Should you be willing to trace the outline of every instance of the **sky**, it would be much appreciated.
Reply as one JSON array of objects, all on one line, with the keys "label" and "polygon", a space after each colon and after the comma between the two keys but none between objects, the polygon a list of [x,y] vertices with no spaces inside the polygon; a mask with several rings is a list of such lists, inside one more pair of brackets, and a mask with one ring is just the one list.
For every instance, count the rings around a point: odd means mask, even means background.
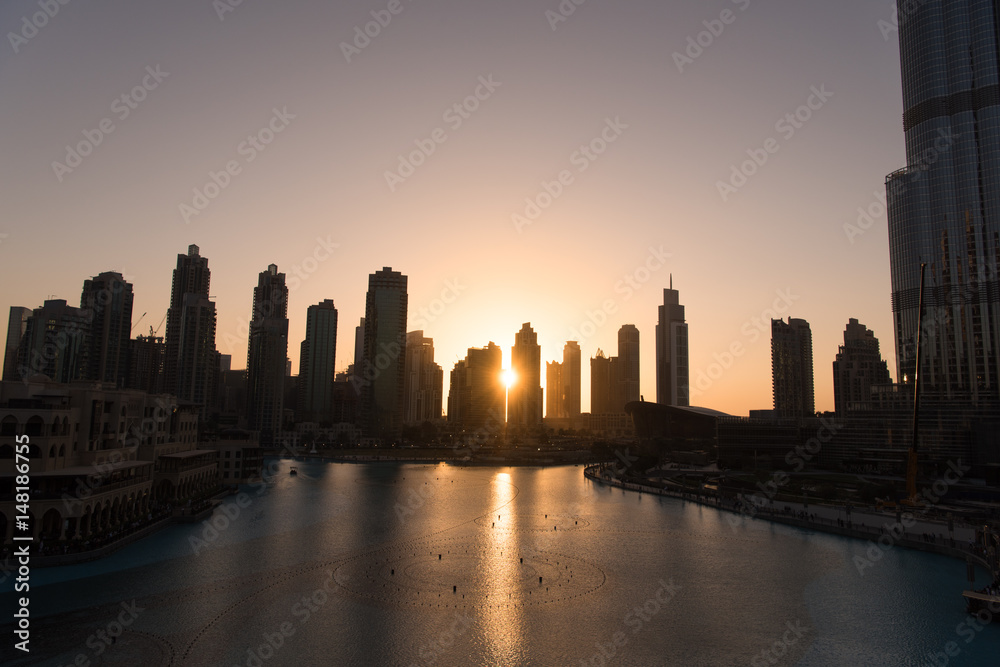
[{"label": "sky", "polygon": [[9,0],[0,5],[0,188],[3,204],[0,220],[0,306],[38,307],[48,297],[77,304],[84,279],[117,270],[135,285],[134,336],[156,327],[166,313],[176,255],[196,243],[209,261],[218,313],[217,348],[245,367],[246,327],[258,274],[273,262],[289,279],[289,354],[296,374],[307,306],[331,298],[339,310],[337,366],[350,364],[370,273],[388,266],[409,276],[409,327],[431,337],[446,376],[468,349],[496,342],[508,363],[515,333],[528,321],[538,334],[543,361],[561,360],[564,341],[576,337],[584,353],[583,410],[589,410],[589,364],[599,347],[614,356],[619,326],[634,323],[641,335],[641,394],[655,401],[654,327],[671,274],[689,324],[692,403],[738,415],[772,406],[769,317],[804,317],[812,326],[817,410],[833,410],[832,363],[849,317],[873,329],[895,378],[884,177],[905,164],[898,48],[891,0],[864,2],[729,0],[540,0],[378,0],[344,3],[304,0],[127,1]]}]

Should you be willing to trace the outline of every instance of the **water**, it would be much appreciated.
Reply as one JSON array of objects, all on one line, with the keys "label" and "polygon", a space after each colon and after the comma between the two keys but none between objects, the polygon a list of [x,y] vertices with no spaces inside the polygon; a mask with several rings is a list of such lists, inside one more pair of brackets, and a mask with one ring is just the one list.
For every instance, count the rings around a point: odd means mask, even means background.
[{"label": "water", "polygon": [[[35,570],[32,575],[33,652],[27,661],[4,646],[4,664],[91,665],[404,665],[944,665],[994,665],[1000,652],[1000,625],[968,625],[961,594],[966,566],[958,560],[895,548],[861,575],[853,561],[869,544],[753,520],[734,528],[721,512],[694,504],[608,488],[585,479],[582,468],[491,468],[418,465],[294,463],[300,474],[290,477],[286,460],[274,488],[244,487],[245,496],[228,498],[230,518],[215,515],[216,532],[199,523],[174,526],[95,563]],[[119,622],[128,628],[112,646],[102,638],[119,633]],[[14,607],[9,584],[1,596],[6,609]]]}]

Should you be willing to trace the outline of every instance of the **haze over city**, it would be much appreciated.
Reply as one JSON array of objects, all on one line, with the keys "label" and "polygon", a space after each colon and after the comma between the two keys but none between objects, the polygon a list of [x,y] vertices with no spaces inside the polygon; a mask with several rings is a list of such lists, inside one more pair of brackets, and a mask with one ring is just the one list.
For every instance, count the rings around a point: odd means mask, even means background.
[{"label": "haze over city", "polygon": [[[736,414],[771,406],[769,312],[781,293],[795,297],[776,317],[803,317],[812,324],[817,411],[833,408],[831,364],[849,317],[872,328],[895,377],[883,180],[903,163],[898,47],[890,1],[854,6],[823,2],[585,3],[566,16],[553,4],[428,2],[400,2],[397,14],[377,6],[331,6],[320,2],[199,4],[177,7],[148,2],[66,5],[29,39],[16,41],[0,55],[0,75],[11,93],[0,100],[3,149],[11,158],[0,167],[6,203],[1,251],[10,279],[0,285],[0,303],[33,308],[50,296],[76,302],[82,280],[106,270],[120,270],[135,286],[134,335],[157,326],[167,309],[174,257],[195,242],[211,263],[219,350],[241,368],[256,275],[272,262],[289,275],[289,353],[295,373],[307,306],[332,297],[341,315],[336,364],[344,369],[354,355],[351,329],[363,315],[367,275],[386,265],[409,276],[409,330],[424,329],[445,371],[470,348],[497,342],[507,363],[514,335],[525,321],[539,334],[543,361],[561,358],[562,345],[590,321],[608,322],[580,340],[585,360],[600,348],[613,355],[618,327],[634,323],[641,333],[641,394],[655,396],[653,329],[670,273],[688,312],[692,403]],[[735,342],[745,350],[716,381],[696,383]],[[0,23],[17,27],[33,3],[5,3]],[[73,168],[67,151],[89,137],[101,139]],[[366,41],[357,37],[373,13],[392,18]],[[860,235],[844,229],[858,222],[860,206],[876,215]],[[733,172],[756,155],[760,163],[743,182]],[[589,373],[583,373],[583,405],[589,405]]]}]

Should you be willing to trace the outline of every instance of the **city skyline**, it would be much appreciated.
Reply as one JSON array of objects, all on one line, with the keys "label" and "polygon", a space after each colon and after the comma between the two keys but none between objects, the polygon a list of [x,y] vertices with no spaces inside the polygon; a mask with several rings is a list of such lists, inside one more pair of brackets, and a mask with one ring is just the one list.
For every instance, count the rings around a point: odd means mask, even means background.
[{"label": "city skyline", "polygon": [[[693,402],[740,415],[769,403],[769,354],[765,329],[752,344],[742,327],[768,309],[781,291],[796,297],[782,315],[808,318],[816,334],[817,409],[833,409],[831,365],[847,318],[863,320],[885,342],[892,336],[887,234],[882,205],[884,176],[904,163],[898,53],[889,2],[851,8],[810,1],[793,6],[634,2],[613,7],[587,5],[553,29],[542,6],[518,4],[476,10],[434,1],[410,8],[349,63],[340,48],[370,16],[368,7],[333,7],[302,1],[291,15],[245,3],[221,18],[211,6],[136,11],[126,3],[79,10],[70,5],[15,53],[8,43],[2,76],[15,91],[43,79],[54,83],[30,99],[12,95],[1,102],[9,152],[27,159],[3,165],[9,212],[0,251],[10,271],[36,280],[2,285],[0,305],[38,307],[49,294],[73,303],[83,278],[116,269],[136,286],[135,314],[148,313],[134,331],[158,324],[170,297],[163,276],[175,253],[195,242],[212,261],[219,352],[241,358],[245,323],[251,305],[247,287],[262,267],[275,262],[289,277],[292,341],[303,340],[305,306],[333,297],[345,323],[362,318],[366,273],[386,264],[412,275],[410,330],[425,330],[445,368],[472,346],[499,339],[529,320],[538,332],[544,361],[558,360],[563,344],[610,300],[617,310],[581,347],[611,349],[618,325],[631,321],[643,332],[641,357],[652,360],[655,305],[671,271],[699,334],[690,346],[691,383],[737,340],[746,344],[744,355]],[[385,177],[439,126],[448,138],[392,191]],[[772,136],[781,148],[724,202],[718,188]],[[116,128],[70,173],[54,174],[53,167],[106,117]],[[681,70],[675,58],[728,6],[738,18]],[[525,198],[543,201],[564,168],[574,179],[529,225],[516,229],[510,216],[530,214]],[[832,95],[806,124],[775,130],[776,121],[796,111],[824,86]],[[15,2],[0,8],[0,19],[14,27],[36,4]],[[217,195],[186,222],[178,207],[195,205],[195,190]],[[857,224],[861,206],[875,221],[850,238],[844,226]],[[609,140],[606,150],[591,163],[579,146]],[[350,335],[338,337],[338,359],[350,359]],[[639,389],[648,400],[656,391],[648,370]],[[444,114],[471,96],[475,112]],[[135,108],[113,102],[137,87]],[[522,56],[509,51],[511,34],[523,42]],[[45,247],[45,272],[39,276],[36,249]],[[126,43],[108,37],[120,29],[136,36]],[[285,44],[287,49],[251,48],[263,42]],[[240,173],[221,177],[232,160]],[[584,405],[589,404],[589,381],[583,377]],[[597,34],[609,50],[591,48]],[[859,267],[845,280],[843,266]]]}]

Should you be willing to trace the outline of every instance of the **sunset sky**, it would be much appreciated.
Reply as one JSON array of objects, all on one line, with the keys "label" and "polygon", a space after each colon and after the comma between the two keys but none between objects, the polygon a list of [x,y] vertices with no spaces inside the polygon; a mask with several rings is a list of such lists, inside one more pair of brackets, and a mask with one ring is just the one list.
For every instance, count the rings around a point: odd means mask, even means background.
[{"label": "sunset sky", "polygon": [[[607,321],[583,339],[583,410],[589,410],[589,362],[599,348],[616,355],[617,328],[631,322],[641,331],[641,393],[655,401],[654,324],[671,273],[689,322],[692,403],[736,414],[772,406],[768,310],[812,323],[817,410],[833,410],[831,364],[852,316],[875,331],[895,378],[886,223],[881,203],[885,175],[905,165],[898,46],[890,0],[867,2],[716,0],[521,1],[395,0],[337,3],[318,0],[70,1],[46,17],[37,0],[0,3],[0,139],[3,216],[0,220],[1,306],[39,307],[47,297],[78,303],[85,278],[116,269],[135,285],[134,336],[156,326],[166,312],[175,257],[194,242],[208,259],[218,312],[217,347],[240,369],[246,361],[246,328],[257,274],[273,262],[290,277],[290,354],[295,374],[308,306],[332,297],[339,311],[338,368],[350,363],[370,273],[388,266],[409,276],[409,327],[432,337],[446,376],[468,348],[497,342],[508,362],[515,333],[528,321],[539,335],[543,361],[561,360],[563,344],[588,321]],[[873,210],[873,223],[850,239],[843,226],[857,224],[860,207]],[[746,181],[729,179],[754,154]],[[83,157],[66,156],[83,141]],[[743,354],[723,358],[735,342]]]}]

